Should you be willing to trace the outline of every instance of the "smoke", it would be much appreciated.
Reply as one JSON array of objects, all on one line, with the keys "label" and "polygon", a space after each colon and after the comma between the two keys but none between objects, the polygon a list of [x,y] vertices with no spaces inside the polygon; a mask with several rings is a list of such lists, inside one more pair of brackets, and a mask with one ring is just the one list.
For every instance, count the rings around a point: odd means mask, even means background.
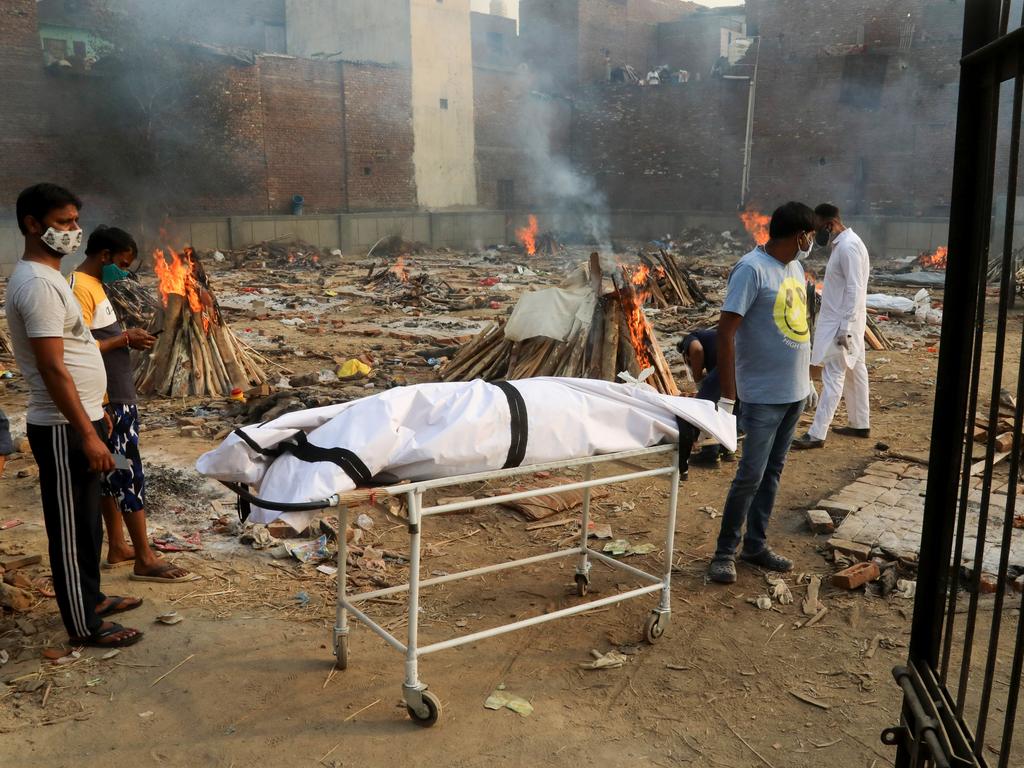
[{"label": "smoke", "polygon": [[610,250],[610,224],[607,198],[591,177],[582,174],[574,168],[569,153],[569,136],[572,106],[569,100],[532,90],[518,107],[519,134],[528,163],[531,197],[564,215],[572,222],[573,229],[588,243]]}]

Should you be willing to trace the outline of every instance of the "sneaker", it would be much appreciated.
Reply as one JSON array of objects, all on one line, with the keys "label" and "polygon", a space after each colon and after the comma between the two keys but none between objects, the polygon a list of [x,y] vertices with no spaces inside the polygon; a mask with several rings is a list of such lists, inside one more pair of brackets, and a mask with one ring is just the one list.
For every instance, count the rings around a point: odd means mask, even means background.
[{"label": "sneaker", "polygon": [[740,559],[747,563],[764,568],[768,570],[779,572],[790,572],[793,568],[793,563],[788,559],[778,554],[767,547],[757,554],[740,553]]},{"label": "sneaker", "polygon": [[798,450],[809,449],[823,448],[825,444],[824,440],[812,438],[809,433],[805,433],[804,435],[794,439],[791,444],[793,448]]},{"label": "sneaker", "polygon": [[845,436],[860,438],[870,438],[870,429],[864,428],[855,428],[848,426],[839,426],[832,429],[833,433]]},{"label": "sneaker", "polygon": [[727,558],[717,558],[712,560],[709,566],[707,574],[709,579],[714,582],[724,584],[731,584],[736,582],[737,578],[737,574],[734,560]]}]

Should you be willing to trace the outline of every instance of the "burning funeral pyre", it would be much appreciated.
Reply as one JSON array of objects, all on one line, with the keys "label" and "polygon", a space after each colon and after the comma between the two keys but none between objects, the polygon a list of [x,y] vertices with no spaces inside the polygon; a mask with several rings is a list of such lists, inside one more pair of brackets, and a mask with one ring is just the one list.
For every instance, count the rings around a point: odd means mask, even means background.
[{"label": "burning funeral pyre", "polygon": [[531,214],[528,218],[527,226],[516,229],[516,237],[525,254],[531,256],[553,256],[565,250],[563,245],[552,232],[539,233],[539,224],[536,216]]},{"label": "burning funeral pyre", "polygon": [[650,295],[645,268],[619,264],[603,268],[598,254],[593,253],[588,265],[583,265],[560,287],[529,293],[522,298],[508,321],[486,329],[460,349],[440,375],[443,381],[491,380],[512,380],[537,376],[582,377],[615,381],[621,371],[635,376],[648,367],[654,369],[647,382],[660,392],[675,395],[679,392],[654,332],[643,312],[643,305]]},{"label": "burning funeral pyre", "polygon": [[154,266],[158,279],[158,287],[163,306],[152,332],[160,335],[149,356],[141,357],[136,370],[136,383],[140,393],[176,396],[193,395],[228,395],[235,389],[245,389],[265,382],[266,376],[259,363],[262,358],[239,341],[225,322],[200,262],[192,249],[188,246],[180,254],[168,248],[169,260],[162,249],[154,251]]}]

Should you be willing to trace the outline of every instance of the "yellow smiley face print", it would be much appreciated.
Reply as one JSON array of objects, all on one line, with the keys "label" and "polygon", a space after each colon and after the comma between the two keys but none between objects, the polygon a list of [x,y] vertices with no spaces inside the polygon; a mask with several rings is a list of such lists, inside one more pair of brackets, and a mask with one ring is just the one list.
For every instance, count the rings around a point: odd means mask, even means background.
[{"label": "yellow smiley face print", "polygon": [[806,343],[810,341],[806,302],[806,286],[800,281],[793,277],[787,277],[782,283],[776,297],[773,314],[776,325],[782,334],[792,341],[799,343]]}]

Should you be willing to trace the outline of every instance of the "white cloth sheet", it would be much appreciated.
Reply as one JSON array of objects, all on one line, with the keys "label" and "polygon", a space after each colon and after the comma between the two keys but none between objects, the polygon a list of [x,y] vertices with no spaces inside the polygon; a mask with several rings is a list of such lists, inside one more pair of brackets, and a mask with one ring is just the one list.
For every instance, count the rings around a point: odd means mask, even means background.
[{"label": "white cloth sheet", "polygon": [[[243,428],[246,435],[263,449],[270,449],[302,430],[314,446],[346,448],[357,455],[373,475],[386,472],[402,480],[424,480],[502,468],[509,454],[511,415],[506,395],[497,387],[479,380],[465,383],[433,383],[397,388],[344,404],[286,414],[270,422]],[[659,394],[650,387],[583,379],[543,377],[512,382],[525,401],[528,427],[527,444],[522,466],[636,449],[679,440],[675,416],[708,433],[729,450],[736,448],[735,418],[708,401]],[[258,497],[277,502],[302,502],[321,499],[355,488],[355,482],[333,462],[305,462],[287,453],[275,458],[260,454],[234,433],[217,448],[198,458],[198,472],[223,481],[247,483]],[[253,508],[253,521],[268,522],[279,517],[296,526],[312,517],[309,513],[285,513]]]}]

